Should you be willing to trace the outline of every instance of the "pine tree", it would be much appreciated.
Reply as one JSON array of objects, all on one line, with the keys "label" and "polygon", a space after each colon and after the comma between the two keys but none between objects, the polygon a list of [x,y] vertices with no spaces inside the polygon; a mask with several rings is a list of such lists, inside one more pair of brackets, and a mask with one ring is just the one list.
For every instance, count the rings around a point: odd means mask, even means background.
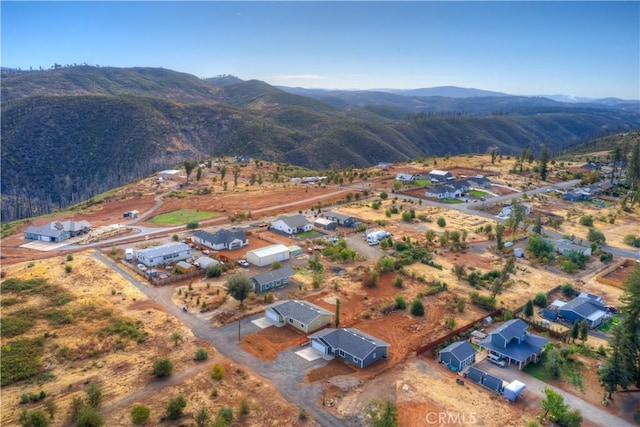
[{"label": "pine tree", "polygon": [[541,180],[546,181],[548,173],[548,164],[550,159],[550,155],[546,139],[543,143],[542,148],[540,155],[539,162],[539,171]]},{"label": "pine tree", "polygon": [[612,394],[616,392],[619,386],[626,390],[631,382],[631,373],[627,371],[623,357],[623,329],[619,326],[613,330],[613,339],[611,344],[612,352],[606,363],[605,367],[599,372],[600,378],[600,383],[608,394],[608,398],[612,400]]}]

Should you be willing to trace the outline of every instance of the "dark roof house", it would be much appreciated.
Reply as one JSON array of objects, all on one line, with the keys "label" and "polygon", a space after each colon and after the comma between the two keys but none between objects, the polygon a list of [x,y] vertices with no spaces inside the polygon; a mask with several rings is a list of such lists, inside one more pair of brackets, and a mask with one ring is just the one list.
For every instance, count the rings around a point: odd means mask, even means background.
[{"label": "dark roof house", "polygon": [[355,217],[337,212],[330,211],[332,212],[324,212],[322,215],[326,218],[337,223],[339,225],[347,227],[354,227],[359,222]]},{"label": "dark roof house", "polygon": [[476,175],[478,176],[470,177],[466,178],[466,180],[469,184],[470,186],[482,188],[487,188],[491,187],[492,183],[489,179],[482,175]]},{"label": "dark roof house", "polygon": [[284,286],[289,283],[289,278],[296,274],[291,267],[286,266],[281,268],[256,275],[251,278],[254,288],[255,293],[261,293],[267,290]]},{"label": "dark roof house", "polygon": [[469,341],[460,341],[451,344],[440,351],[439,356],[439,361],[447,363],[448,366],[456,371],[461,371],[466,366],[475,362],[476,351]]},{"label": "dark roof house", "polygon": [[530,362],[536,362],[540,359],[544,346],[548,341],[548,339],[532,334],[528,332],[528,326],[522,319],[513,319],[506,322],[491,332],[487,338],[479,342],[478,345],[488,350],[491,354],[495,354],[505,359],[509,364],[516,363],[521,370]]},{"label": "dark roof house", "polygon": [[570,323],[580,322],[586,319],[590,328],[594,328],[600,325],[608,317],[608,312],[605,306],[597,296],[590,297],[582,293],[581,295],[568,302],[558,309],[558,311],[560,316],[566,321]]},{"label": "dark roof house", "polygon": [[389,344],[376,338],[362,332],[354,328],[349,328],[331,329],[327,328],[315,333],[310,336],[312,349],[313,348],[325,355],[332,355],[342,358],[346,361],[352,363],[361,368],[363,368],[374,362],[388,357],[388,352]]}]

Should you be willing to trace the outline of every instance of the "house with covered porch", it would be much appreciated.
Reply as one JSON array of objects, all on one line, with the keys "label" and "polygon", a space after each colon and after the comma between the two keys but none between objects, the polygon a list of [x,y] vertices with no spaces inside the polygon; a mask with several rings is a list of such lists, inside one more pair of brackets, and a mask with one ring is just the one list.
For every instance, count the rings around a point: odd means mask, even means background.
[{"label": "house with covered porch", "polygon": [[548,339],[528,332],[528,324],[521,319],[513,319],[506,322],[491,332],[488,337],[478,343],[479,346],[485,349],[491,354],[499,356],[509,364],[516,364],[521,371],[528,363],[535,363],[539,361],[545,345],[548,343]]}]

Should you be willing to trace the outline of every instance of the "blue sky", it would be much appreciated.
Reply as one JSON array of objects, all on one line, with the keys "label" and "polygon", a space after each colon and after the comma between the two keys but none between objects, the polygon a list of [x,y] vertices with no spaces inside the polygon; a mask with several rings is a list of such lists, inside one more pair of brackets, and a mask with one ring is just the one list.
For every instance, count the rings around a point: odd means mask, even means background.
[{"label": "blue sky", "polygon": [[49,68],[55,63],[127,67],[139,66],[162,67],[203,77],[232,73],[242,79],[259,79],[275,85],[344,89],[413,88],[453,85],[527,95],[542,94],[564,94],[591,98],[613,97],[640,99],[640,2],[227,2],[19,2],[2,0],[1,5],[1,62],[4,67]]}]

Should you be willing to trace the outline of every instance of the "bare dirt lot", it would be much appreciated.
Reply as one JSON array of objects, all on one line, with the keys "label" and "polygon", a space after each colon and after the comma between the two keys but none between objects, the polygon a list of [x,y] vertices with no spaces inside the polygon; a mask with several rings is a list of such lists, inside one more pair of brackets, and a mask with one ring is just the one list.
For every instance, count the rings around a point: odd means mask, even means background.
[{"label": "bare dirt lot", "polygon": [[[271,385],[244,368],[241,375],[236,373],[230,362],[219,355],[211,344],[199,341],[182,324],[112,271],[86,254],[75,254],[71,262],[62,257],[2,267],[6,273],[5,280],[12,278],[27,279],[42,278],[64,290],[72,299],[61,308],[70,315],[70,321],[56,322],[52,314],[38,321],[25,333],[15,338],[2,336],[2,346],[20,339],[41,337],[47,332],[41,360],[42,373],[39,380],[24,381],[2,387],[2,425],[17,425],[17,418],[24,405],[18,403],[23,393],[38,393],[43,389],[55,402],[59,409],[52,425],[66,425],[67,412],[73,397],[84,395],[84,388],[89,381],[96,380],[102,387],[106,403],[104,414],[106,425],[129,426],[131,406],[138,401],[150,407],[153,424],[157,423],[169,398],[181,393],[188,397],[187,413],[193,415],[202,406],[207,406],[213,414],[222,405],[235,406],[243,396],[249,400],[252,410],[246,421],[246,425],[264,425],[264,419],[272,420],[273,425],[288,425],[296,423],[297,409],[280,397]],[[99,339],[100,331],[116,318],[140,321],[140,329],[148,336],[145,341],[138,344],[126,338],[108,335]],[[2,319],[42,304],[42,300],[37,298],[25,299],[18,297],[18,303],[6,306],[8,299],[17,297],[11,293],[3,292],[0,299],[3,303]],[[175,367],[171,379],[163,381],[154,380],[151,374],[153,360],[158,357],[170,357]],[[223,364],[228,374],[221,383],[213,381],[209,374],[213,363]],[[207,362],[194,362],[196,348],[205,348],[210,356]],[[175,332],[182,337],[176,346],[170,338]],[[26,405],[29,409],[43,406],[39,403]],[[65,273],[65,265],[72,265],[71,273]],[[212,397],[210,392],[218,389],[218,397]]]}]

